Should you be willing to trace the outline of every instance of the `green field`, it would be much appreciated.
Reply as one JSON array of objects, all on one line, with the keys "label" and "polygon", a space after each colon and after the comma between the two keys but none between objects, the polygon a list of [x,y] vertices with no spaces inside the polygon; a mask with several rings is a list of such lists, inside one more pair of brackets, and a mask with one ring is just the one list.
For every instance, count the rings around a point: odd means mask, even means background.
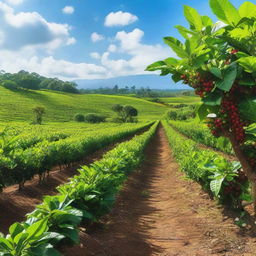
[{"label": "green field", "polygon": [[13,91],[0,87],[0,122],[15,121],[32,121],[33,117],[32,108],[36,106],[43,106],[46,110],[44,120],[48,122],[60,122],[71,121],[75,113],[80,113],[84,114],[89,113],[97,113],[104,114],[110,117],[114,117],[115,113],[110,109],[114,104],[131,105],[138,109],[139,113],[138,117],[139,121],[144,121],[160,119],[166,110],[168,108],[158,103],[152,103],[145,100],[132,97],[122,96],[117,96],[84,94],[80,95],[53,91],[24,91],[26,90]]},{"label": "green field", "polygon": [[171,104],[196,104],[200,103],[200,98],[195,96],[185,96],[181,97],[163,97],[159,99],[163,102],[166,103],[173,105]]}]

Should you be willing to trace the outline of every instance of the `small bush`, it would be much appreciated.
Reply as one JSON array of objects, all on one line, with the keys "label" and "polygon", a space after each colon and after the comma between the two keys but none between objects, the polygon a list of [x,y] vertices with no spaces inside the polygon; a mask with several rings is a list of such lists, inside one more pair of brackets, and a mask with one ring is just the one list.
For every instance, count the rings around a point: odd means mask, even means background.
[{"label": "small bush", "polygon": [[74,119],[75,121],[80,122],[84,122],[85,120],[85,116],[83,114],[77,113],[76,115],[75,113]]},{"label": "small bush", "polygon": [[106,118],[107,117],[102,115],[91,113],[89,115],[88,113],[85,117],[85,121],[89,123],[96,123],[105,122]]},{"label": "small bush", "polygon": [[173,120],[177,120],[177,115],[178,115],[176,111],[168,111],[166,115],[167,115],[167,118]]},{"label": "small bush", "polygon": [[13,81],[9,80],[6,80],[2,82],[2,86],[3,86],[8,89],[13,90],[17,89],[18,87],[17,83]]}]

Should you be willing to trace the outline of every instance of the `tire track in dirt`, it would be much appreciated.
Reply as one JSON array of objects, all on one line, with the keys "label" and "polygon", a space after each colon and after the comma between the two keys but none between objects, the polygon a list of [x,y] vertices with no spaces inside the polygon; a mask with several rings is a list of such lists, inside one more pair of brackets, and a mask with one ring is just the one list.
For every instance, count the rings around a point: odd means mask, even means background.
[{"label": "tire track in dirt", "polygon": [[256,255],[250,252],[254,252],[256,239],[243,232],[233,224],[233,220],[227,216],[223,216],[223,209],[210,199],[208,195],[202,191],[199,185],[185,179],[171,153],[163,128],[160,126],[155,137],[145,151],[146,159],[141,167],[130,176],[118,198],[114,207],[109,215],[104,217],[101,224],[87,229],[81,227],[80,236],[80,244],[74,247],[65,249],[62,255],[83,256],[149,256],[153,255],[172,256],[205,256],[209,255],[242,256]]}]

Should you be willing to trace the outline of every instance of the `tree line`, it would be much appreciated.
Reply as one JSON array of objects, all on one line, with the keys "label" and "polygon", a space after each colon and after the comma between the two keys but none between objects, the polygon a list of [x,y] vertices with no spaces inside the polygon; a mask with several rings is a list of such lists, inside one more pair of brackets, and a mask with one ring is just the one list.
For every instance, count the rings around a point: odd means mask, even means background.
[{"label": "tree line", "polygon": [[47,89],[51,90],[67,92],[72,93],[79,93],[79,90],[77,89],[77,85],[76,83],[67,81],[63,81],[57,78],[48,78],[40,75],[34,72],[32,73],[22,70],[17,73],[8,73],[2,70],[1,72],[0,70],[0,84],[5,87],[12,90],[21,89],[29,89],[34,90]]}]

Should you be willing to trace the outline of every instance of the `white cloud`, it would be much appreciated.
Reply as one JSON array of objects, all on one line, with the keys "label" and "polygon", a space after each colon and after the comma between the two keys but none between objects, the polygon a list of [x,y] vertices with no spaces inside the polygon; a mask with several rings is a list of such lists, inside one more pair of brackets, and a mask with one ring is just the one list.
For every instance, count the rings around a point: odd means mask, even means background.
[{"label": "white cloud", "polygon": [[132,31],[133,32],[128,33],[124,31],[121,31],[116,34],[116,40],[120,41],[121,45],[121,48],[128,51],[136,48],[139,46],[140,42],[144,35],[144,32],[141,30],[137,28]]},{"label": "white cloud", "polygon": [[42,75],[49,77],[57,77],[64,80],[85,79],[104,78],[106,73],[106,68],[102,67],[103,66],[87,63],[76,63],[68,61],[56,59],[52,56],[40,58],[34,55],[31,51],[26,49],[16,53],[8,51],[0,51],[1,58],[0,61],[0,70],[2,69],[8,72],[12,73],[17,72],[21,70],[25,70],[31,72],[36,72]]},{"label": "white cloud", "polygon": [[116,34],[115,39],[119,42],[119,46],[115,51],[126,54],[131,57],[127,59],[111,59],[111,52],[109,47],[108,51],[103,54],[101,60],[102,65],[108,69],[107,77],[111,77],[125,75],[145,74],[145,68],[150,64],[158,60],[166,58],[175,55],[169,48],[158,44],[154,45],[149,45],[141,43],[144,33],[143,31],[137,28],[130,32],[121,31]]},{"label": "white cloud", "polygon": [[15,13],[14,9],[4,3],[0,2],[0,28],[1,32],[0,49],[18,50],[25,47],[41,48],[49,50],[53,50],[57,48],[62,45],[67,45],[74,41],[69,34],[71,29],[70,25],[57,23],[49,22],[38,13],[36,12],[23,12]]},{"label": "white cloud", "polygon": [[24,0],[5,0],[8,4],[13,5],[17,5],[22,4]]},{"label": "white cloud", "polygon": [[73,14],[75,10],[76,9],[72,6],[65,6],[62,10],[63,13],[66,14]]},{"label": "white cloud", "polygon": [[119,11],[117,12],[112,12],[110,13],[106,16],[104,25],[108,27],[119,26],[125,26],[133,23],[138,20],[138,17],[130,13],[126,12]]},{"label": "white cloud", "polygon": [[72,45],[76,43],[76,39],[73,37],[72,37],[68,39],[66,45]]},{"label": "white cloud", "polygon": [[104,36],[95,32],[94,31],[91,35],[91,38],[92,42],[97,42],[103,40],[104,40]]},{"label": "white cloud", "polygon": [[108,51],[109,52],[116,52],[117,50],[117,46],[113,44],[111,44],[110,46],[109,44]]},{"label": "white cloud", "polygon": [[91,58],[96,59],[101,59],[101,57],[99,53],[97,52],[94,52],[90,53]]}]

